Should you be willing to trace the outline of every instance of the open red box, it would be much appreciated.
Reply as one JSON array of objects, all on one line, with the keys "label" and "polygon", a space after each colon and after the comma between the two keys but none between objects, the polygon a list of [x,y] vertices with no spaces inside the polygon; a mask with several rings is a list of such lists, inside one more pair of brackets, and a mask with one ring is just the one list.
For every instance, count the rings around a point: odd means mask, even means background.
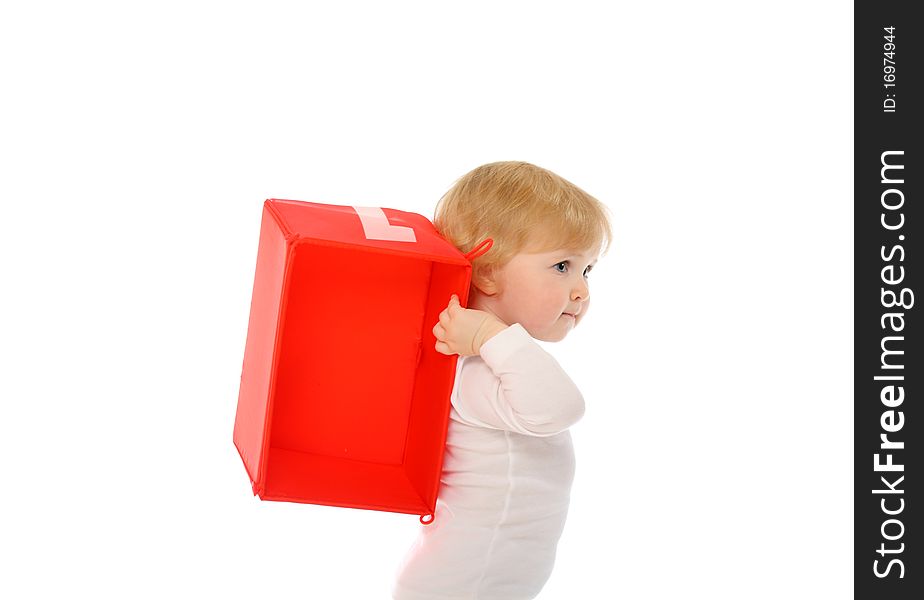
[{"label": "open red box", "polygon": [[233,439],[259,498],[428,515],[433,513],[437,496],[457,357],[437,353],[432,329],[453,293],[466,305],[471,271],[469,260],[439,235],[426,217],[397,210],[341,206],[273,199],[264,204],[254,286]]}]

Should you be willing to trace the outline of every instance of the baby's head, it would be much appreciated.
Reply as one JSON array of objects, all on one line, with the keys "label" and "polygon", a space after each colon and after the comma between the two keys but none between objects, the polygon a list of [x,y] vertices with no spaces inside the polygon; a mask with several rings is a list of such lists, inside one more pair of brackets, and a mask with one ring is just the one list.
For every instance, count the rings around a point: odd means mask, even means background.
[{"label": "baby's head", "polygon": [[509,324],[519,322],[534,338],[558,342],[586,314],[589,298],[585,273],[610,244],[612,234],[606,207],[593,197],[558,175],[529,163],[512,161],[486,164],[461,177],[437,204],[434,223],[439,232],[464,253],[468,253],[487,237],[493,239],[493,245],[487,253],[474,260],[469,307],[488,311]]}]

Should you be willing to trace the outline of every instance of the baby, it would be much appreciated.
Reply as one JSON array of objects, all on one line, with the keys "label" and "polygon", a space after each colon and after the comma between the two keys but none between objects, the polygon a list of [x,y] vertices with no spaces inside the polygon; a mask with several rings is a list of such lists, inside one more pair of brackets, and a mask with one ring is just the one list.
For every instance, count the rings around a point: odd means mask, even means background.
[{"label": "baby", "polygon": [[437,230],[463,252],[469,252],[488,237],[494,240],[488,252],[474,261],[469,307],[463,308],[454,294],[433,329],[437,351],[449,355],[459,353],[439,497],[433,523],[424,527],[404,562],[393,591],[395,600],[514,600],[535,598],[551,574],[557,545],[565,522],[574,470],[574,453],[568,428],[583,416],[583,396],[558,363],[533,340],[560,341],[585,317],[589,306],[588,274],[612,237],[605,206],[581,189],[549,171],[524,162],[502,162],[480,166],[460,179],[438,204],[434,221]]}]

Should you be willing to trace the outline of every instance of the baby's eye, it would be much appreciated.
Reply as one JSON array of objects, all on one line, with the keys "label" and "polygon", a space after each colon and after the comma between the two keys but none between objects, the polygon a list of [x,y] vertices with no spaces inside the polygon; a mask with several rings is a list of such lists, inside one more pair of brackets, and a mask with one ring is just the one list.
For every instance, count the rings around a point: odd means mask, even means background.
[{"label": "baby's eye", "polygon": [[568,261],[563,261],[561,262],[556,264],[554,267],[558,272],[563,273],[567,272],[568,268]]},{"label": "baby's eye", "polygon": [[588,266],[585,270],[583,274],[584,277],[587,278],[593,267],[592,266]]}]

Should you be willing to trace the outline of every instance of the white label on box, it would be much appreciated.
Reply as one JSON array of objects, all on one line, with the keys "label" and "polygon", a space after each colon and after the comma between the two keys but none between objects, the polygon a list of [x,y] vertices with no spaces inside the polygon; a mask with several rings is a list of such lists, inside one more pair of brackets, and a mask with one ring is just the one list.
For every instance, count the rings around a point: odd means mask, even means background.
[{"label": "white label on box", "polygon": [[416,242],[416,236],[414,231],[411,227],[391,225],[388,220],[382,209],[378,207],[368,207],[352,206],[359,216],[366,238],[368,239],[383,240],[405,242]]}]

